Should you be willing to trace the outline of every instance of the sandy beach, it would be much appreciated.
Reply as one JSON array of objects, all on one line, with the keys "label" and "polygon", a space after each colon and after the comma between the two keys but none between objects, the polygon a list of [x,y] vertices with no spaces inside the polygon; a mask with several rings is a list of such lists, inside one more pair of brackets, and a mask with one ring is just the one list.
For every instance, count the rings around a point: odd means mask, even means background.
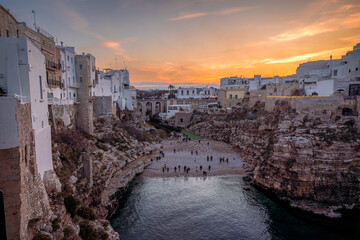
[{"label": "sandy beach", "polygon": [[[162,150],[164,154],[163,158],[160,154],[161,159],[157,160],[156,157],[152,157],[153,160],[151,164],[147,166],[141,175],[143,177],[168,177],[203,176],[203,171],[206,171],[207,176],[234,174],[244,174],[243,164],[245,163],[241,159],[240,153],[226,143],[203,139],[199,141],[197,140],[193,140],[186,142],[181,140],[173,139],[165,142]],[[184,171],[184,166],[191,169],[188,173]],[[167,169],[163,172],[164,163],[169,170],[168,172]],[[220,158],[224,158],[226,161],[220,163]],[[213,157],[212,161],[207,159],[208,156]],[[194,154],[190,154],[192,150]],[[202,170],[200,170],[200,166],[202,166]],[[209,165],[211,168],[209,171]]]}]

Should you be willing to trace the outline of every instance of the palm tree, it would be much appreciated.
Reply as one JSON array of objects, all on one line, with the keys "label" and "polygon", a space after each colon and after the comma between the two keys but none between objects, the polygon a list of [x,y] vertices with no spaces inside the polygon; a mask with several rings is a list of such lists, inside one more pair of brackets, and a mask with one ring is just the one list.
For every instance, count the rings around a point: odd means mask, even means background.
[{"label": "palm tree", "polygon": [[169,98],[173,98],[174,96],[173,97],[174,93],[171,91],[176,88],[171,84],[168,86],[169,92]]}]

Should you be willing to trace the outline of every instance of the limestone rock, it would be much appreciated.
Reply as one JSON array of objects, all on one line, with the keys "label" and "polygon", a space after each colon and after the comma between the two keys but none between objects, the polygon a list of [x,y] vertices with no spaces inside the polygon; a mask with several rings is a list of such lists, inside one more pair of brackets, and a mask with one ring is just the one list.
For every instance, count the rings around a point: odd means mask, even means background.
[{"label": "limestone rock", "polygon": [[45,188],[48,194],[53,193],[53,192],[57,193],[61,192],[61,188],[62,186],[59,180],[59,179],[56,174],[53,170],[49,170],[44,173],[43,183],[44,181]]}]

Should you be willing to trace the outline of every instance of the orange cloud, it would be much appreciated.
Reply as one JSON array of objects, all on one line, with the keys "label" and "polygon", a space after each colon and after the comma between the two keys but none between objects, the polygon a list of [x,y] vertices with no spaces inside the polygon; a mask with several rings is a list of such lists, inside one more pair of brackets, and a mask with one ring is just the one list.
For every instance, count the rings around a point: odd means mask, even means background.
[{"label": "orange cloud", "polygon": [[297,62],[307,60],[311,58],[327,55],[334,54],[339,52],[343,52],[352,49],[349,47],[344,47],[346,48],[341,48],[323,51],[312,53],[310,53],[302,55],[289,57],[287,58],[274,60],[270,59],[265,59],[266,64],[284,63]]},{"label": "orange cloud", "polygon": [[109,48],[113,50],[114,50],[115,54],[118,55],[123,55],[124,51],[125,50],[121,47],[120,43],[112,41],[106,40],[99,43],[101,44],[101,45],[107,48]]},{"label": "orange cloud", "polygon": [[190,14],[186,14],[178,17],[170,18],[169,17],[168,21],[174,21],[190,19],[195,18],[201,17],[209,15],[226,15],[235,13],[247,10],[250,8],[228,8],[230,9],[225,9],[213,12],[201,12]]}]

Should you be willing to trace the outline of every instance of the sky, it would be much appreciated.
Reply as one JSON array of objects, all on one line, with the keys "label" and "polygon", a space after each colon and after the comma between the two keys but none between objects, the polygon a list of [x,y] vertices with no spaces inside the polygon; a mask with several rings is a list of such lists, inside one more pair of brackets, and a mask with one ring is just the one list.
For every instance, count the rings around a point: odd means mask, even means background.
[{"label": "sky", "polygon": [[256,73],[265,77],[277,75],[281,76],[294,74],[298,65],[302,62],[333,58],[339,58],[360,41],[360,1],[356,0],[206,0],[44,0],[0,0],[0,4],[9,9],[18,21],[24,21],[31,26],[34,22],[33,9],[36,13],[36,24],[55,37],[60,45],[61,40],[67,46],[74,46],[78,54],[84,52],[93,54],[96,58],[96,66],[101,69],[107,68],[118,69],[126,67],[129,71],[131,84],[139,88],[165,88],[170,84],[177,86],[217,86],[222,77],[238,76],[251,77]]}]

